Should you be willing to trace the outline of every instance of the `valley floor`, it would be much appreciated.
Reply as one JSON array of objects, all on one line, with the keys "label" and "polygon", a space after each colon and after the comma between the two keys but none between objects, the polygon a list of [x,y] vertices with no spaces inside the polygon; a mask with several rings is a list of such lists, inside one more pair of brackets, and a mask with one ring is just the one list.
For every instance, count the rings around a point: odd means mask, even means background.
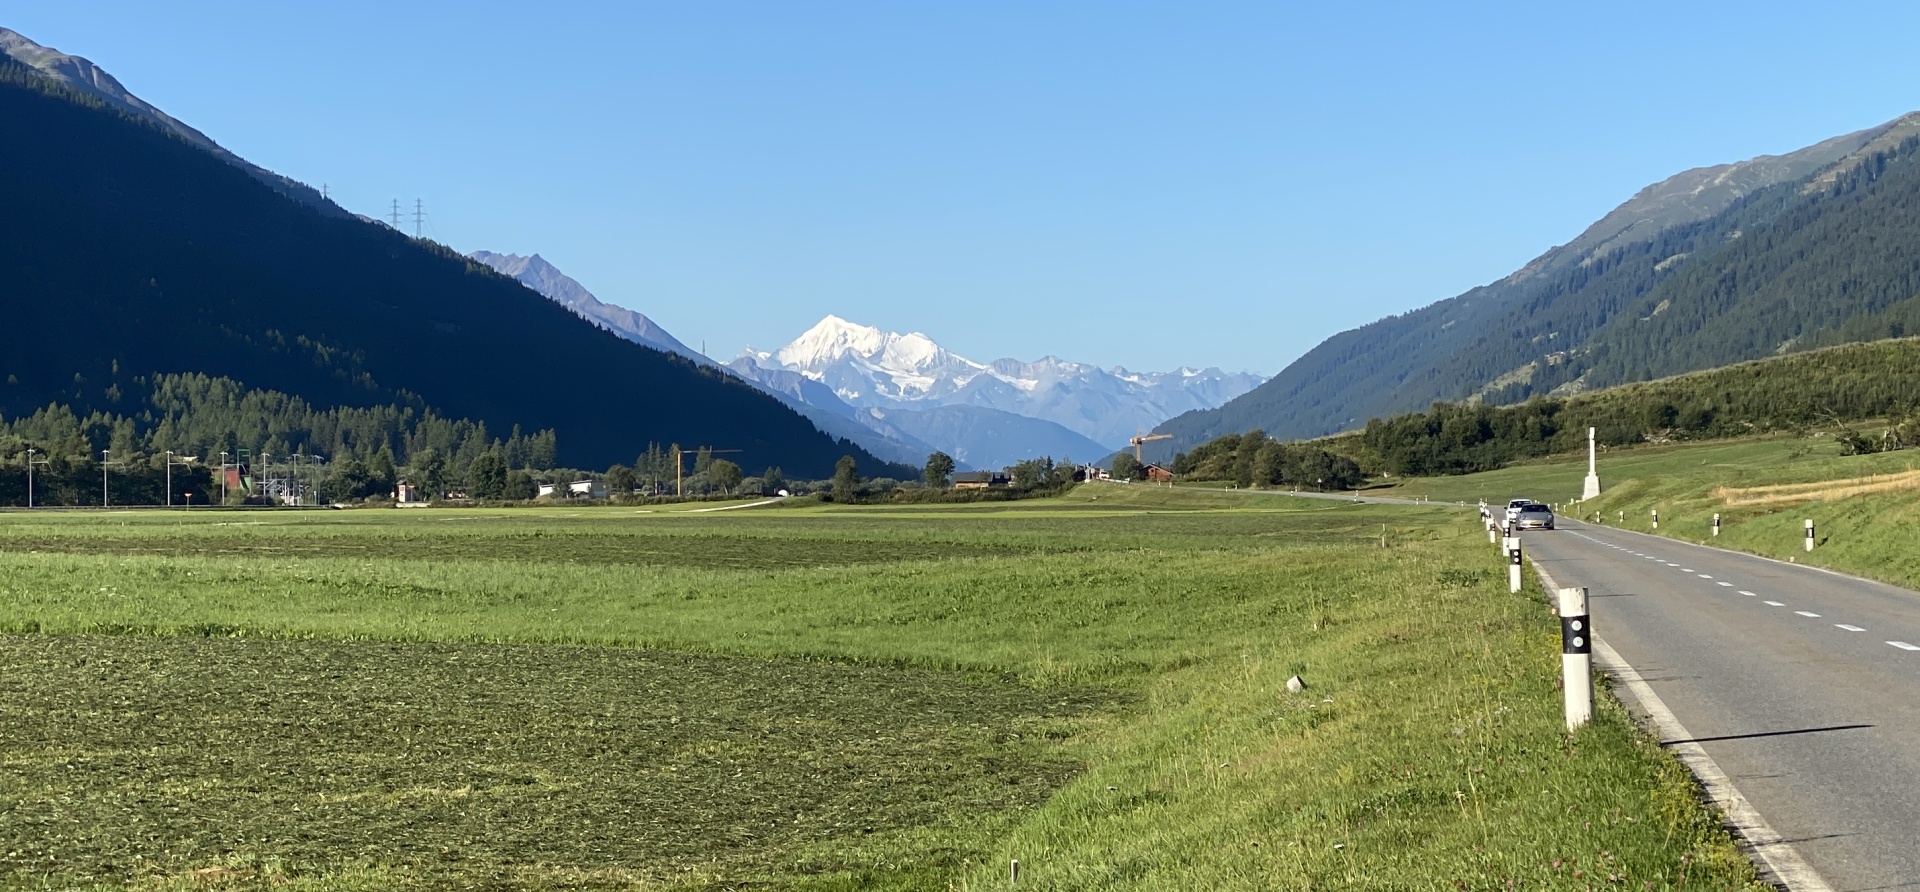
[{"label": "valley floor", "polygon": [[706,514],[619,509],[0,514],[0,888],[1002,889],[1017,858],[1022,889],[1740,888],[1755,879],[1682,770],[1610,703],[1576,736],[1560,729],[1557,626],[1534,591],[1511,596],[1481,534],[1457,508],[1356,505],[1239,494],[1086,485],[1055,500],[962,506],[761,508]]}]

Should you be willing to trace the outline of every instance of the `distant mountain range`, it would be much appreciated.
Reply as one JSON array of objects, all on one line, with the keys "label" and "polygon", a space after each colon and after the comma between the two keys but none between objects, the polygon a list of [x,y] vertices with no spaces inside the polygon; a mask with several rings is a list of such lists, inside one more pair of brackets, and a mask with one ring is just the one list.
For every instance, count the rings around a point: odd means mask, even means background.
[{"label": "distant mountain range", "polygon": [[[856,443],[889,462],[920,463],[933,451],[946,451],[963,467],[997,469],[1028,458],[1047,457],[1090,462],[1106,458],[1136,433],[1188,409],[1217,406],[1259,384],[1259,375],[1183,369],[1168,373],[1134,373],[1122,368],[1108,370],[1049,357],[1029,364],[1005,359],[985,365],[954,355],[922,334],[892,334],[830,316],[772,354],[749,351],[722,367],[781,400],[830,435]],[[541,257],[475,251],[470,256],[628,340],[704,364],[713,364],[641,313],[606,303]]]},{"label": "distant mountain range", "polygon": [[704,364],[713,364],[702,355],[686,346],[642,313],[604,303],[574,279],[570,278],[537,254],[525,257],[481,250],[472,252],[468,256],[507,276],[511,277],[589,320],[597,323],[623,338]]},{"label": "distant mountain range", "polygon": [[[300,398],[317,407],[393,405],[480,421],[498,438],[515,428],[556,430],[560,463],[585,469],[632,461],[652,443],[741,449],[733,458],[751,473],[773,464],[794,477],[826,478],[841,455],[852,454],[868,475],[914,473],[822,432],[790,408],[725,372],[614,337],[516,282],[443,246],[355,219],[307,189],[222,151],[209,139],[135,97],[93,63],[41,47],[12,32],[0,33],[0,116],[12,133],[0,177],[0,288],[15,337],[0,358],[0,412],[16,417],[57,402],[82,416],[112,409],[157,373],[201,373]],[[235,431],[235,437],[271,437],[271,432]]]},{"label": "distant mountain range", "polygon": [[[1048,430],[1053,448],[1071,448],[1074,459],[1100,459],[1125,445],[1129,437],[1181,412],[1217,406],[1257,386],[1263,380],[1259,375],[1187,368],[1162,373],[1136,373],[1120,367],[1109,370],[1048,356],[1030,363],[1006,358],[983,364],[952,353],[922,333],[896,334],[829,316],[790,343],[774,351],[747,351],[728,365],[748,376],[780,371],[795,373],[826,386],[842,403],[861,409],[890,410],[886,417],[920,439],[939,442],[936,432],[922,427],[921,416],[901,412],[961,405],[1048,422],[1079,438],[1074,441]],[[970,440],[954,444],[969,455],[955,457],[986,468],[1003,447]],[[1015,448],[1026,458],[1042,454],[1036,440]]]},{"label": "distant mountain range", "polygon": [[1226,433],[1260,429],[1276,437],[1309,437],[1360,427],[1371,418],[1424,409],[1434,401],[1520,402],[1540,393],[1562,395],[1827,345],[1920,332],[1920,115],[1908,115],[1882,125],[1828,140],[1788,154],[1686,171],[1640,191],[1567,244],[1553,248],[1511,275],[1458,296],[1334,335],[1259,387],[1217,408],[1187,412],[1159,426],[1187,448]]}]

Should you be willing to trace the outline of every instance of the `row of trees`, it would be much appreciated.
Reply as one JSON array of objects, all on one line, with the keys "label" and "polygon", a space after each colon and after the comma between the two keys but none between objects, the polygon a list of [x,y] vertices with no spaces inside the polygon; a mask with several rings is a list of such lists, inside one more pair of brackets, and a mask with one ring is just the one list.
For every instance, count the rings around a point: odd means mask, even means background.
[{"label": "row of trees", "polygon": [[1350,456],[1333,451],[1316,442],[1282,442],[1267,437],[1263,431],[1256,430],[1243,434],[1227,434],[1175,457],[1170,470],[1177,475],[1197,480],[1225,481],[1244,487],[1290,487],[1326,490],[1354,489],[1365,481],[1359,464]]},{"label": "row of trees", "polygon": [[[1920,360],[1920,340],[1902,339],[1851,345],[1785,356],[1567,398],[1538,398],[1510,406],[1435,403],[1427,412],[1371,420],[1363,431],[1320,441],[1355,458],[1370,472],[1404,475],[1460,474],[1496,468],[1516,460],[1583,449],[1589,427],[1603,446],[1729,437],[1776,431],[1833,429],[1846,451],[1865,452],[1907,447],[1920,441],[1920,380],[1909,372]],[[1887,430],[1872,436],[1853,431],[1850,425],[1877,419],[1892,419]]]},{"label": "row of trees", "polygon": [[[404,479],[431,499],[457,494],[478,500],[534,499],[540,485],[599,479],[609,495],[713,494],[823,490],[837,501],[849,501],[897,489],[893,478],[862,479],[854,456],[844,456],[825,486],[789,480],[778,466],[749,478],[739,464],[707,450],[652,443],[629,464],[617,464],[601,472],[553,467],[557,440],[552,430],[526,434],[516,427],[506,439],[491,437],[485,423],[446,418],[412,405],[318,410],[295,396],[247,388],[229,379],[197,375],[162,375],[140,380],[149,390],[124,414],[94,412],[82,418],[65,405],[50,405],[18,419],[0,418],[0,467],[16,468],[17,474],[0,473],[0,504],[26,505],[28,454],[34,456],[35,505],[99,504],[102,470],[109,482],[107,501],[113,504],[165,504],[167,453],[174,453],[174,502],[184,503],[189,492],[206,504],[226,490],[220,472],[232,468],[235,482],[229,501],[245,500],[249,483],[257,501],[266,481],[310,503],[374,499],[388,497]],[[1005,468],[1014,490],[1024,493],[1059,489],[1071,483],[1075,466],[1040,457]],[[921,479],[932,490],[948,485],[957,464],[949,455],[936,451],[927,460]]]}]

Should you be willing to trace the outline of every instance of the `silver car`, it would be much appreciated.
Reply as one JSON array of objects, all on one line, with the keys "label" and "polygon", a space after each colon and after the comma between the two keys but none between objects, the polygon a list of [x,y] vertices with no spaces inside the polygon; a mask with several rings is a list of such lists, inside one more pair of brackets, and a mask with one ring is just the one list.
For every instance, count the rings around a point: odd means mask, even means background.
[{"label": "silver car", "polygon": [[1554,530],[1555,526],[1555,519],[1550,507],[1544,504],[1536,503],[1530,503],[1519,507],[1513,523],[1514,528],[1523,530],[1532,529]]}]

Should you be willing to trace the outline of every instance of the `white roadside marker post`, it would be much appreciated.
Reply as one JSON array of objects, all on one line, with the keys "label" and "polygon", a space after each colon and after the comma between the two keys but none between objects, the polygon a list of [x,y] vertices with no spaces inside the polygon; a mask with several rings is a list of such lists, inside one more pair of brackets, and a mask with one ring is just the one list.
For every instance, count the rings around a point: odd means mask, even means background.
[{"label": "white roadside marker post", "polygon": [[1624,510],[1621,510],[1618,512],[1619,516],[1619,522],[1624,526]]},{"label": "white roadside marker post", "polygon": [[1716,537],[1720,534],[1721,520],[1719,513],[1714,513],[1712,521],[1712,536]]},{"label": "white roadside marker post", "polygon": [[1593,696],[1591,666],[1592,629],[1588,608],[1588,593],[1586,587],[1559,588],[1558,597],[1563,643],[1563,681],[1566,727],[1572,733],[1590,720],[1593,712]]},{"label": "white roadside marker post", "polygon": [[1017,885],[1019,878],[1020,871],[1018,859],[1012,859],[1010,866],[1010,883]]},{"label": "white roadside marker post", "polygon": [[1805,532],[1804,549],[1807,553],[1813,551],[1815,546],[1815,524],[1814,520],[1809,518],[1804,521]]},{"label": "white roadside marker post", "polygon": [[1521,590],[1522,568],[1522,551],[1521,540],[1517,535],[1506,539],[1506,546],[1509,558],[1509,582],[1510,592],[1516,593]]},{"label": "white roadside marker post", "polygon": [[1658,514],[1657,509],[1651,509],[1652,525],[1652,529],[1658,530]]}]

